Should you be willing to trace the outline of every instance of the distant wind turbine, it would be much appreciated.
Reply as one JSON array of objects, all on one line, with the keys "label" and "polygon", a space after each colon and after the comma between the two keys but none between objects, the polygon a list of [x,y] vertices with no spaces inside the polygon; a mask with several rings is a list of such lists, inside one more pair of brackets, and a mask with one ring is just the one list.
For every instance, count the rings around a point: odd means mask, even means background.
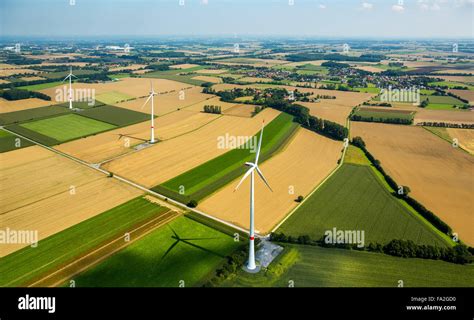
[{"label": "distant wind turbine", "polygon": [[63,81],[63,82],[67,80],[69,77],[69,90],[68,94],[69,104],[69,109],[72,109],[72,77],[78,78],[72,73],[72,65],[70,68],[70,72],[65,78]]},{"label": "distant wind turbine", "polygon": [[154,90],[152,82],[150,80],[151,89],[149,97],[147,99],[141,108],[142,110],[151,98],[151,134],[150,143],[155,143],[154,130],[154,96],[158,94],[154,91]]},{"label": "distant wind turbine", "polygon": [[254,163],[250,162],[245,163],[246,166],[250,167],[238,184],[234,190],[234,192],[238,189],[244,180],[250,175],[251,179],[250,180],[250,226],[249,235],[250,239],[249,248],[249,257],[247,265],[247,270],[255,270],[256,268],[255,260],[254,241],[254,172],[256,171],[260,177],[269,189],[273,192],[273,191],[258,166],[258,162],[261,148],[264,126],[262,125],[256,157]]}]

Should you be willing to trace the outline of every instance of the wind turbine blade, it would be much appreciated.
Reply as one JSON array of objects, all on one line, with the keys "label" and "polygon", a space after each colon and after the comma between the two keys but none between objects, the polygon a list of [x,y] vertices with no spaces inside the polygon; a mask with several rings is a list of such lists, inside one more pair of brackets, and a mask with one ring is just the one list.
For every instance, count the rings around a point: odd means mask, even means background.
[{"label": "wind turbine blade", "polygon": [[152,95],[150,95],[140,109],[143,109],[150,99],[151,99]]},{"label": "wind turbine blade", "polygon": [[261,148],[263,133],[264,127],[264,124],[262,124],[262,127],[260,135],[258,147],[256,155],[255,163],[257,166],[258,162]]},{"label": "wind turbine blade", "polygon": [[152,94],[156,93],[154,91],[153,84],[152,80],[150,80],[151,92]]},{"label": "wind turbine blade", "polygon": [[68,75],[64,78],[63,82],[67,80],[70,76],[70,74]]},{"label": "wind turbine blade", "polygon": [[79,78],[71,73],[70,75],[74,77],[75,78]]},{"label": "wind turbine blade", "polygon": [[245,174],[238,184],[234,190],[234,192],[239,188],[242,183],[250,174],[255,167],[253,165]]},{"label": "wind turbine blade", "polygon": [[273,192],[273,191],[269,184],[263,175],[263,174],[257,165],[256,167],[255,167],[258,174],[270,190]]}]

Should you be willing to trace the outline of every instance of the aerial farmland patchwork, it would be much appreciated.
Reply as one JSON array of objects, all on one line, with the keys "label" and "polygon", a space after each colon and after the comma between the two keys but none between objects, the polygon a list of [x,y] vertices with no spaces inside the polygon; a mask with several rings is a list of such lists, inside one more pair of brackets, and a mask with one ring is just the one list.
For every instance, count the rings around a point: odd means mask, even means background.
[{"label": "aerial farmland patchwork", "polygon": [[[110,37],[55,38],[51,40],[29,36],[33,29],[26,27],[21,37],[9,26],[0,47],[0,287],[474,287],[474,41],[461,32],[451,37],[428,34],[411,40],[406,33],[382,35],[372,27],[373,34],[352,32],[347,36],[250,36],[251,32],[211,35],[203,29],[196,37],[151,35],[138,28],[125,38],[109,29]],[[375,14],[376,4],[349,4],[362,15]],[[406,12],[414,7],[397,4],[386,8],[394,12]],[[421,0],[418,5],[421,15],[435,9]],[[310,4],[292,3],[291,10],[301,10]],[[463,16],[456,21],[462,31],[468,17]],[[2,7],[17,8],[10,0]],[[456,2],[473,10],[472,3]],[[310,10],[326,11],[325,4]]]}]

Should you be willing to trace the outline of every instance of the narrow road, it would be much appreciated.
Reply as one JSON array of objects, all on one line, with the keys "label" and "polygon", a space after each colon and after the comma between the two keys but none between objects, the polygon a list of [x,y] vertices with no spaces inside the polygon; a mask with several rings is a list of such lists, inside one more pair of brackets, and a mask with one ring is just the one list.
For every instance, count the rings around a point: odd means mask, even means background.
[{"label": "narrow road", "polygon": [[[187,205],[158,193],[143,186],[128,179],[115,174],[113,174],[113,178],[139,189],[160,199],[165,200],[181,209],[183,208],[187,210],[191,211],[203,216],[231,227],[244,233],[248,233],[248,230],[245,229],[226,221],[215,217],[194,208],[187,207]],[[0,126],[0,129],[4,130],[10,133],[35,144],[36,145],[76,162],[82,165],[105,174],[106,176],[110,176],[111,172],[103,169],[99,166],[95,164],[91,164],[80,159],[45,145],[19,134]],[[259,234],[254,234],[258,237],[262,237]]]}]

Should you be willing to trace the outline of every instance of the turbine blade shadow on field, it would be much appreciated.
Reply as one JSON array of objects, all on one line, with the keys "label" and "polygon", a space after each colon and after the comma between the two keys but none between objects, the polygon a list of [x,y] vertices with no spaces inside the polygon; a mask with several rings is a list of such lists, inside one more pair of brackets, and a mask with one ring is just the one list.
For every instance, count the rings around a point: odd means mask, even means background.
[{"label": "turbine blade shadow on field", "polygon": [[130,138],[145,142],[149,140],[147,140],[142,138],[136,137],[133,136],[133,132],[132,134],[122,134],[118,133],[120,134],[115,134],[119,136],[118,139],[119,140],[120,140],[124,137]]},{"label": "turbine blade shadow on field", "polygon": [[226,257],[219,253],[203,247],[190,242],[190,241],[209,240],[219,239],[219,237],[196,238],[181,238],[177,233],[172,227],[168,225],[169,229],[171,229],[171,230],[173,234],[171,238],[176,240],[167,250],[163,255],[160,260],[158,264],[158,266],[162,263],[168,254],[181,242],[197,249],[199,249],[217,256],[224,258]]}]

